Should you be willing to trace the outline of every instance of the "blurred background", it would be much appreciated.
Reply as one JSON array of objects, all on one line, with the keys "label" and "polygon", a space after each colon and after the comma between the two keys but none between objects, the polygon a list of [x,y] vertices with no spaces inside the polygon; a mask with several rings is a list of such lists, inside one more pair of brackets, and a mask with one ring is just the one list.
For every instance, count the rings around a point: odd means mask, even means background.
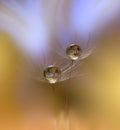
[{"label": "blurred background", "polygon": [[[119,11],[117,16],[107,24],[105,28],[101,31],[99,39],[97,41],[97,46],[95,50],[92,55],[85,59],[82,64],[78,69],[81,73],[82,76],[76,77],[72,79],[56,84],[55,87],[56,87],[55,92],[52,91],[52,87],[48,84],[35,81],[30,79],[24,75],[24,72],[19,71],[20,62],[23,58],[22,55],[14,45],[12,39],[8,35],[1,33],[0,36],[0,129],[3,130],[58,130],[67,130],[65,112],[64,108],[65,106],[65,96],[68,95],[69,103],[69,115],[70,129],[73,130],[120,130],[120,24]],[[23,71],[25,70],[23,65]]]}]

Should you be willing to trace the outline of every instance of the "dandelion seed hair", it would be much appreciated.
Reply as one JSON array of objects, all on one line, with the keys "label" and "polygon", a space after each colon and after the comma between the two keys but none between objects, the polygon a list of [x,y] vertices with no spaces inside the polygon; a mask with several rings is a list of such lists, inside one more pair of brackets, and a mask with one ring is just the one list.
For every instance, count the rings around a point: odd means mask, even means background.
[{"label": "dandelion seed hair", "polygon": [[[119,6],[116,1],[112,6],[116,7],[115,10],[111,10],[109,7],[108,10],[104,16],[104,19],[101,15],[101,11],[104,11],[106,6],[110,5],[110,0],[106,0],[98,2],[96,0],[86,1],[81,0],[73,1],[55,0],[51,1],[39,0],[26,0],[22,2],[21,0],[0,0],[0,30],[9,34],[14,40],[16,44],[15,44],[20,50],[24,56],[33,61],[31,62],[36,62],[40,68],[40,76],[41,78],[37,78],[41,81],[46,81],[44,73],[44,70],[48,68],[52,65],[52,66],[57,68],[61,71],[61,75],[57,81],[61,81],[69,79],[69,75],[72,67],[72,76],[77,74],[75,72],[82,60],[89,56],[93,52],[95,44],[90,40],[95,36],[89,39],[89,33],[93,34],[96,30],[100,31],[109,20],[111,15],[114,16],[119,8]],[[57,43],[56,41],[51,42],[52,36],[53,36],[57,39]],[[71,60],[75,60],[75,62],[71,67]],[[77,58],[72,58],[77,55]],[[95,23],[99,24],[100,26],[96,25]],[[46,6],[47,3],[49,4]],[[42,7],[47,6],[44,8]]]}]

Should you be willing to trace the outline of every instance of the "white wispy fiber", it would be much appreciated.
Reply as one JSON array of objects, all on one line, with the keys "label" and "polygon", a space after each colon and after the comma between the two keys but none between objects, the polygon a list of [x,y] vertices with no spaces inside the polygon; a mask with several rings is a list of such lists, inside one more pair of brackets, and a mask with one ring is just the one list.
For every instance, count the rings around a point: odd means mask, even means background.
[{"label": "white wispy fiber", "polygon": [[49,38],[48,34],[48,30],[45,24],[45,22],[43,18],[43,9],[42,5],[41,0],[24,0],[26,1],[18,0],[0,0],[0,31],[6,32],[7,33],[12,37],[16,44],[22,51],[28,55],[34,57],[32,58],[40,57],[44,54],[42,53],[46,53],[48,48],[48,42]]},{"label": "white wispy fiber", "polygon": [[[23,54],[34,59],[39,62],[40,66],[40,77],[44,78],[43,75],[43,71],[47,66],[52,65],[56,66],[60,68],[62,72],[60,81],[66,80],[70,77],[71,69],[72,67],[72,76],[76,75],[75,69],[76,71],[79,65],[83,59],[89,56],[92,52],[94,48],[95,43],[93,42],[95,37],[94,35],[97,31],[99,32],[111,19],[115,17],[119,9],[120,3],[119,5],[119,0],[61,0],[5,0],[0,0],[0,31],[8,33],[13,39],[15,41],[15,45],[23,52]],[[71,61],[67,58],[66,53],[66,48],[71,44],[79,44],[82,49],[82,54],[77,62],[71,65]]]},{"label": "white wispy fiber", "polygon": [[79,59],[79,61],[87,57],[92,53],[96,46],[96,41],[100,34],[100,33],[109,22],[113,20],[120,11],[119,12],[120,8],[119,0],[71,0],[67,1],[61,0],[59,2],[59,7],[57,10],[58,13],[57,18],[57,35],[58,41],[56,45],[56,49],[59,54],[60,55],[65,58],[67,59],[66,54],[66,48],[71,44],[75,44],[80,45],[80,46],[82,49],[82,54]]},{"label": "white wispy fiber", "polygon": [[[95,47],[95,38],[94,33],[91,26],[91,28],[88,27],[88,24],[90,24],[89,20],[94,20],[93,16],[92,18],[93,13],[92,15],[91,13],[91,19],[88,19],[89,21],[87,21],[88,23],[83,23],[85,22],[83,14],[87,12],[85,11],[83,11],[81,10],[86,8],[87,1],[75,0],[76,1],[72,0],[68,1],[60,0],[58,4],[59,4],[58,9],[57,7],[57,12],[58,14],[56,18],[56,26],[57,30],[56,31],[57,43],[55,44],[55,48],[58,53],[58,54],[67,59],[69,58],[66,55],[66,48],[71,44],[75,44],[79,45],[82,49],[82,54],[79,59],[79,61],[87,57],[91,54]],[[89,13],[90,10],[88,8],[87,13]],[[86,24],[84,28],[82,24]],[[77,13],[76,9],[80,9],[79,10]],[[81,19],[81,16],[83,16],[83,19]],[[90,2],[91,1],[87,2],[90,3]],[[93,3],[92,6],[93,8]],[[81,26],[82,28],[79,27]],[[81,7],[82,5],[82,9]],[[86,30],[87,28],[87,32]],[[90,6],[91,8],[91,5]],[[80,12],[81,11],[83,12]]]}]

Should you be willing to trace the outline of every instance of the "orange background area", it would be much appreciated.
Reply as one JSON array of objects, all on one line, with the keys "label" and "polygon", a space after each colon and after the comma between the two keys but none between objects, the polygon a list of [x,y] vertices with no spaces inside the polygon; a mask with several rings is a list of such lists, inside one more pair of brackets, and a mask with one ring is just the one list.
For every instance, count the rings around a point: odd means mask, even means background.
[{"label": "orange background area", "polygon": [[[77,101],[81,104],[87,103],[82,109],[80,104],[76,107],[70,108],[69,119],[71,130],[119,130],[120,126],[119,121],[120,123],[120,32],[118,28],[116,28],[111,31],[110,32],[108,27],[103,33],[101,37],[97,42],[97,46],[95,50],[91,56],[85,59],[83,63],[78,69],[84,75],[79,77],[56,84],[57,91],[61,88],[66,88],[74,92],[76,96]],[[67,119],[64,114],[65,114],[61,106],[62,106],[59,99],[56,95],[54,97],[51,93],[50,86],[46,84],[38,83],[30,84],[30,86],[25,89],[23,83],[24,76],[20,76],[17,70],[21,56],[15,47],[10,39],[5,35],[1,34],[0,37],[0,130],[52,130],[57,129],[63,130],[67,129]],[[19,100],[19,96],[24,98]],[[27,93],[31,92],[30,97]],[[61,93],[58,92],[60,96]],[[32,87],[32,91],[30,90]]]}]

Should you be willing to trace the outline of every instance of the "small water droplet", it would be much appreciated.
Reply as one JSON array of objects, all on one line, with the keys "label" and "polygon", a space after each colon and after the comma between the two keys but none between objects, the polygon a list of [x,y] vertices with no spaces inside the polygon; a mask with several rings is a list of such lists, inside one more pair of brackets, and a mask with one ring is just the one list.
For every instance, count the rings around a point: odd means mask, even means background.
[{"label": "small water droplet", "polygon": [[72,44],[68,46],[66,50],[66,55],[72,60],[77,60],[80,56],[82,52],[82,50],[80,46],[75,44]]},{"label": "small water droplet", "polygon": [[59,79],[61,75],[61,70],[57,67],[55,67],[51,65],[52,66],[48,66],[44,71],[44,76],[47,81],[52,84],[56,83]]}]

